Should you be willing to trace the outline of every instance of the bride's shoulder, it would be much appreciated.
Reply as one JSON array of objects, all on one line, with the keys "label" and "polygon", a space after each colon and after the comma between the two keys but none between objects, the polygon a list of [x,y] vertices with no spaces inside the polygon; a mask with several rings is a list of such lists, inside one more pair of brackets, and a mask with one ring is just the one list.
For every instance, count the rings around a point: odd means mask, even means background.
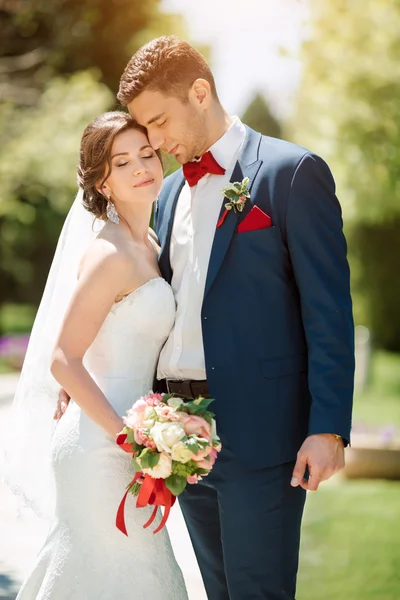
[{"label": "bride's shoulder", "polygon": [[120,268],[124,270],[131,262],[129,254],[125,249],[124,245],[103,236],[99,235],[92,241],[84,253],[80,262],[78,273],[78,278],[85,272],[93,272],[99,270],[118,269]]}]

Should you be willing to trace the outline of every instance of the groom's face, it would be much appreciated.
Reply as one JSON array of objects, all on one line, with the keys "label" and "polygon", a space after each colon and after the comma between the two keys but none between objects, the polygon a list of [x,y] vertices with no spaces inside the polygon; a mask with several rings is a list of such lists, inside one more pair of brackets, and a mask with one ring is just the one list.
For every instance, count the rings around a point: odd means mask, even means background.
[{"label": "groom's face", "polygon": [[166,96],[160,92],[145,90],[128,105],[129,112],[135,120],[147,129],[149,140],[154,149],[160,149],[174,156],[181,165],[201,155],[207,150],[207,128],[203,104],[197,102],[197,97],[189,93],[187,103],[176,97]]}]

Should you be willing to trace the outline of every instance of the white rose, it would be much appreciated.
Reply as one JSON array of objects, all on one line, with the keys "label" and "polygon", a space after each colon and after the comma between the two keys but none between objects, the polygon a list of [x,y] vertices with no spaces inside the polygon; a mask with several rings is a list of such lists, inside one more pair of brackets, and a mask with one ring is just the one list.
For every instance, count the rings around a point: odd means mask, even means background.
[{"label": "white rose", "polygon": [[185,431],[181,423],[175,422],[156,422],[150,431],[150,435],[153,439],[159,452],[165,451],[171,454],[171,449],[174,445],[185,437]]},{"label": "white rose", "polygon": [[142,470],[144,474],[147,474],[154,478],[158,478],[165,479],[171,475],[172,471],[172,460],[170,456],[164,452],[161,452],[158,464],[152,468],[143,468]]},{"label": "white rose", "polygon": [[177,408],[183,404],[183,400],[181,398],[177,398],[173,397],[171,398],[169,398],[167,402],[169,406],[174,407],[172,408]]},{"label": "white rose", "polygon": [[144,411],[144,420],[153,419],[154,421],[155,415],[155,411],[154,407],[148,405]]},{"label": "white rose", "polygon": [[178,462],[182,463],[186,463],[193,458],[193,454],[191,450],[181,441],[172,447],[171,453],[172,459]]}]

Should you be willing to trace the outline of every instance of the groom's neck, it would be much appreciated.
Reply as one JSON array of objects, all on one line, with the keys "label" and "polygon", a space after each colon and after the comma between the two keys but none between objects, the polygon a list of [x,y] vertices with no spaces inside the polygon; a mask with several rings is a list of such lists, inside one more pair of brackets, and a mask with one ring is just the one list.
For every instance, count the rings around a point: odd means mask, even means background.
[{"label": "groom's neck", "polygon": [[216,103],[210,107],[207,116],[207,129],[208,133],[207,138],[207,147],[204,148],[202,154],[203,154],[226,133],[233,121],[232,118],[219,103]]}]

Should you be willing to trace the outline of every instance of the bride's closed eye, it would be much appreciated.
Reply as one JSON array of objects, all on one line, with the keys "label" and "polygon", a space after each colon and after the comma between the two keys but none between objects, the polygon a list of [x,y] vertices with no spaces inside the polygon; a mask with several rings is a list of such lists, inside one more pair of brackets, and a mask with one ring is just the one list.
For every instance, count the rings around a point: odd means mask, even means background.
[{"label": "bride's closed eye", "polygon": [[[115,167],[120,168],[125,166],[129,164],[130,161],[128,160],[129,161],[119,162],[114,164]],[[142,156],[141,159],[151,159],[156,157],[156,153],[154,152],[150,153],[152,154],[147,154]]]}]

